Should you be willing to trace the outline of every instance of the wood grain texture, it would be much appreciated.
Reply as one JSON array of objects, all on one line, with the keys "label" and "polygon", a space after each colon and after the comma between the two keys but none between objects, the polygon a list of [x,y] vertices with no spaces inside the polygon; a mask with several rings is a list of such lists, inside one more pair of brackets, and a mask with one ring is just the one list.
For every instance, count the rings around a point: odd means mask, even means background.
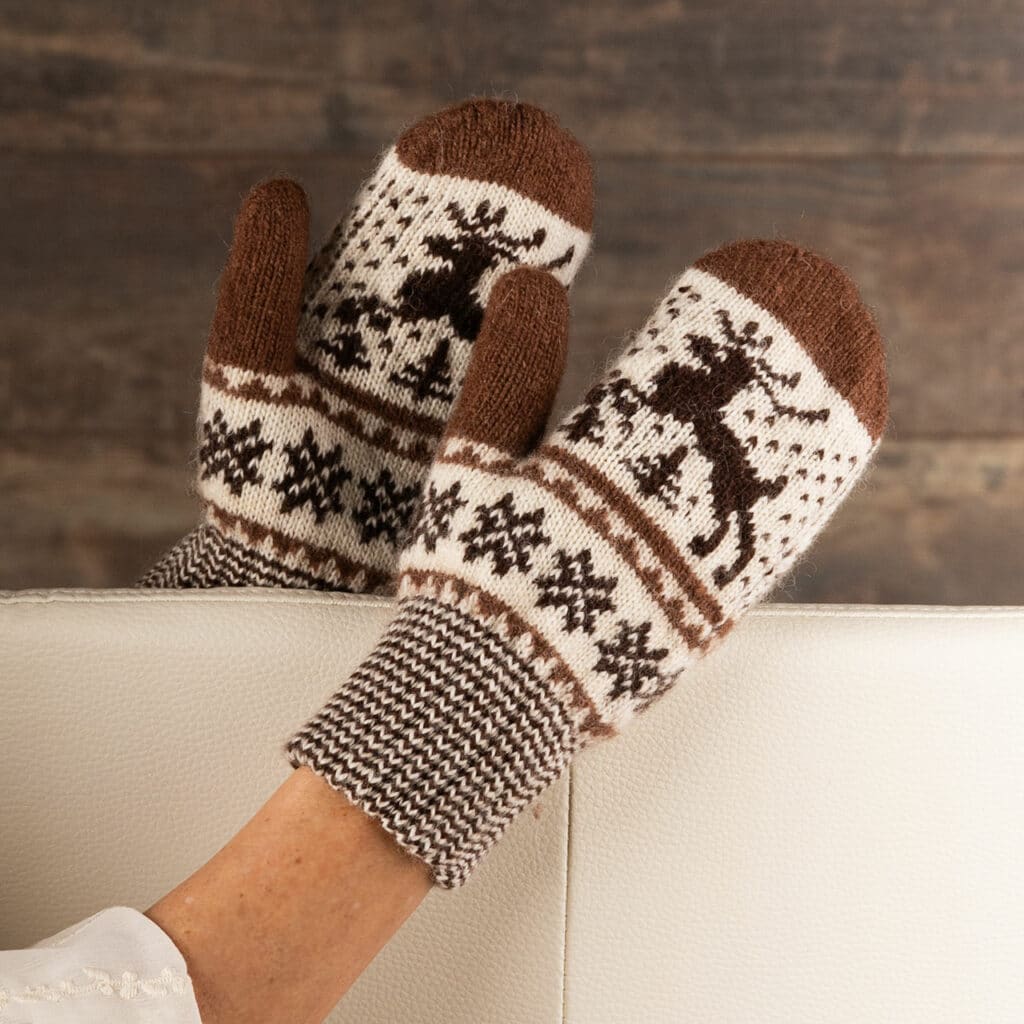
[{"label": "wood grain texture", "polygon": [[319,0],[140,4],[133,0],[8,0],[0,15],[0,587],[124,584],[190,525],[195,511],[187,490],[200,362],[236,206],[253,182],[278,173],[299,176],[312,195],[314,236],[324,234],[402,125],[474,92],[517,96],[551,108],[594,152],[598,187],[596,247],[573,290],[574,336],[558,409],[568,408],[686,265],[708,248],[740,236],[786,237],[818,249],[845,265],[874,309],[889,347],[892,424],[876,468],[784,590],[781,598],[1024,604],[1024,11],[1019,0],[904,0],[840,5],[827,0],[640,0],[625,6],[608,0],[449,0],[381,0],[370,6]]},{"label": "wood grain texture", "polygon": [[132,448],[84,442],[76,446],[73,441],[47,456],[0,448],[0,590],[60,587],[98,587],[129,586],[198,519],[198,503],[192,496],[192,482],[188,464],[158,465]]},{"label": "wood grain texture", "polygon": [[599,154],[960,153],[1024,154],[1024,20],[1016,0],[834,2],[830,0],[631,0],[565,0],[557,4],[511,0],[386,0],[356,5],[320,0],[234,2],[199,0],[140,4],[130,0],[8,0],[0,9],[0,136],[6,148],[207,151],[367,151],[382,145],[402,124],[432,108],[473,93],[512,93],[560,112]]}]

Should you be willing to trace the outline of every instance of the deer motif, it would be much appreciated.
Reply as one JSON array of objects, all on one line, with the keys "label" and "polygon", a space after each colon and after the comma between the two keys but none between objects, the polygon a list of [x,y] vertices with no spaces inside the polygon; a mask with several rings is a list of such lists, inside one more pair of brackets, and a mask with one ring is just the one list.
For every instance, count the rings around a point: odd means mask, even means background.
[{"label": "deer motif", "polygon": [[768,397],[775,416],[810,422],[825,422],[829,416],[829,409],[805,410],[784,402],[777,389],[792,389],[800,382],[800,372],[787,375],[774,372],[762,353],[772,346],[772,336],[757,337],[758,325],[751,320],[738,332],[725,309],[715,312],[724,338],[724,344],[704,335],[686,334],[686,340],[701,367],[669,363],[661,370],[645,400],[658,413],[692,425],[697,451],[712,464],[710,482],[716,523],[712,531],[693,538],[689,550],[702,559],[713,553],[728,535],[731,521],[735,518],[739,551],[731,564],[717,567],[712,577],[719,589],[734,580],[756,553],[752,510],[758,499],[778,497],[789,480],[784,474],[770,480],[760,477],[748,457],[746,448],[723,418],[726,408],[739,393],[753,385]]},{"label": "deer motif", "polygon": [[[502,206],[492,212],[489,201],[483,200],[470,217],[456,201],[446,207],[446,214],[459,231],[455,239],[441,234],[428,236],[424,243],[429,254],[444,261],[446,265],[440,268],[415,271],[408,276],[397,293],[396,315],[405,322],[424,320],[437,321],[447,316],[458,336],[471,342],[479,331],[485,313],[476,296],[481,278],[503,258],[519,263],[521,253],[537,249],[546,239],[546,229],[538,228],[530,237],[518,238],[500,230],[508,211]],[[544,266],[546,270],[568,265],[574,250],[571,246],[564,255]]]}]

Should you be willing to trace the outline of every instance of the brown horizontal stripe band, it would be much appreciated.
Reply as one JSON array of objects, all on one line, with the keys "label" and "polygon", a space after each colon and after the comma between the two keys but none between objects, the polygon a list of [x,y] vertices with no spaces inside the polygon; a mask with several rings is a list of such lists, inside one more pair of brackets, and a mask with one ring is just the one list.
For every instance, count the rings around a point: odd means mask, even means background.
[{"label": "brown horizontal stripe band", "polygon": [[601,497],[618,516],[631,524],[647,545],[671,573],[699,611],[712,626],[720,625],[724,616],[722,608],[679,553],[673,542],[624,490],[589,464],[554,445],[546,444],[538,450],[537,455],[559,465]]},{"label": "brown horizontal stripe band", "polygon": [[549,677],[552,683],[565,685],[571,694],[573,708],[585,710],[586,715],[579,729],[595,737],[615,736],[615,729],[601,718],[591,698],[556,648],[526,620],[502,599],[462,577],[445,572],[409,568],[402,572],[401,579],[408,582],[420,592],[436,596],[444,586],[450,586],[461,600],[471,596],[477,601],[483,613],[491,617],[504,619],[515,635],[528,634],[533,642],[539,658],[553,661],[556,666]]},{"label": "brown horizontal stripe band", "polygon": [[375,415],[401,428],[437,438],[443,433],[447,420],[417,412],[350,384],[345,384],[324,374],[321,369],[302,356],[297,356],[295,369],[315,378],[318,384],[336,397]]},{"label": "brown horizontal stripe band", "polygon": [[332,410],[319,391],[320,385],[313,385],[313,390],[307,394],[292,381],[281,393],[274,393],[256,378],[233,386],[218,365],[208,363],[203,372],[203,382],[230,397],[254,401],[283,408],[301,408],[310,409],[364,443],[390,455],[396,455],[416,464],[430,465],[438,437],[423,438],[411,443],[401,444],[391,426],[384,426],[375,431],[367,429],[356,414],[350,411]]},{"label": "brown horizontal stripe band", "polygon": [[651,575],[658,570],[643,571],[635,564],[636,554],[627,539],[613,533],[606,517],[601,510],[585,508],[569,485],[563,481],[556,483],[548,480],[539,469],[534,472],[510,459],[490,464],[464,451],[441,457],[437,461],[504,476],[522,474],[552,495],[589,526],[632,567],[635,574],[651,598],[661,609],[672,628],[684,641],[690,650],[703,650],[711,639],[702,637],[701,630],[684,622],[684,610],[679,600],[665,599]]},{"label": "brown horizontal stripe band", "polygon": [[392,576],[378,569],[352,560],[332,550],[315,546],[288,536],[270,527],[265,526],[236,513],[229,512],[208,499],[205,506],[213,517],[226,527],[237,527],[243,531],[249,540],[257,543],[270,536],[276,550],[283,554],[299,552],[315,573],[323,564],[331,564],[338,570],[338,574],[348,582],[363,574],[365,580],[364,593],[385,593],[391,591]]}]

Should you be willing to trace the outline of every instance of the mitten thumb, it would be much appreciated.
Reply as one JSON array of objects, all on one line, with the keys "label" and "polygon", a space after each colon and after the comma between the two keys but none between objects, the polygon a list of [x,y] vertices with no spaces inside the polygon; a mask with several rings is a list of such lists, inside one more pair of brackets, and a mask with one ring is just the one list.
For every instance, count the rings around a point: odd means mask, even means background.
[{"label": "mitten thumb", "polygon": [[244,200],[237,217],[228,262],[218,288],[218,299],[206,352],[211,360],[259,372],[287,375],[294,364],[300,302],[308,249],[309,212],[304,192],[296,182],[281,178],[255,186]]},{"label": "mitten thumb", "polygon": [[565,366],[569,320],[568,303],[565,288],[547,271],[521,265],[499,278],[493,285],[480,332],[476,339],[460,398],[449,420],[444,439],[464,438],[496,448],[514,457],[526,455],[543,433]]}]

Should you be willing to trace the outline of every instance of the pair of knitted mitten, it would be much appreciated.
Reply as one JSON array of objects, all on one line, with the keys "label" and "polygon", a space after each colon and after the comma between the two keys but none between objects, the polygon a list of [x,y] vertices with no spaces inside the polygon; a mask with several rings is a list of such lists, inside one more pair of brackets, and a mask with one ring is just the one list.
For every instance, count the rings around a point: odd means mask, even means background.
[{"label": "pair of knitted mitten", "polygon": [[[410,543],[400,558],[399,612],[370,656],[324,708],[287,745],[292,765],[306,765],[383,825],[403,848],[426,863],[441,886],[458,886],[517,814],[557,777],[582,746],[615,734],[658,699],[779,580],[850,492],[876,449],[888,413],[885,360],[878,332],[849,279],[830,262],[785,242],[755,241],[732,244],[703,257],[681,276],[615,364],[557,429],[536,444],[552,393],[546,377],[566,342],[568,317],[564,290],[548,272],[516,269],[494,287],[466,384],[435,458]],[[514,392],[516,417],[494,415]]]},{"label": "pair of knitted mitten", "polygon": [[614,366],[557,429],[540,441],[564,363],[569,324],[565,291],[588,247],[592,208],[591,170],[583,148],[541,111],[519,104],[473,101],[426,119],[401,136],[317,258],[304,272],[309,222],[305,196],[294,182],[275,181],[254,190],[242,207],[203,366],[199,457],[204,521],[146,575],[143,586],[271,585],[389,592],[399,580],[399,614],[365,663],[287,746],[292,765],[307,765],[373,817],[444,886],[458,886],[518,813],[592,740],[613,735],[655,701],[788,570],[862,474],[880,438],[888,410],[884,354],[875,326],[848,278],[827,260],[783,242],[739,242],[707,255],[681,277]]},{"label": "pair of knitted mitten", "polygon": [[[141,586],[172,588],[253,585],[387,592],[393,588],[398,553],[419,504],[424,482],[459,389],[496,280],[518,264],[544,268],[562,285],[570,283],[587,252],[592,215],[592,174],[586,151],[548,115],[524,104],[477,99],[419,121],[387,153],[317,257],[306,269],[309,215],[304,193],[296,183],[279,179],[258,187],[246,198],[238,217],[204,362],[199,421],[198,482],[204,520],[143,576]],[[551,372],[553,388],[562,368]]]}]

